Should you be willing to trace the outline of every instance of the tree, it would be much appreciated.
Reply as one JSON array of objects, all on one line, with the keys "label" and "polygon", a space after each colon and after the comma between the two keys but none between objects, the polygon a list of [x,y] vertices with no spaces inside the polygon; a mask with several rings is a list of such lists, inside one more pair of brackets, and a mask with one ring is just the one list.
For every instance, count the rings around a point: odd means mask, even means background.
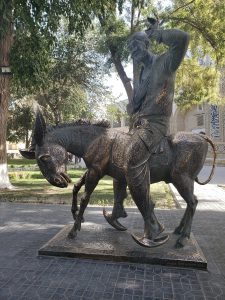
[{"label": "tree", "polygon": [[9,117],[7,131],[7,140],[13,142],[17,142],[21,141],[25,142],[25,147],[28,148],[30,140],[30,136],[29,133],[32,129],[33,125],[33,120],[34,118],[32,110],[30,106],[26,105],[18,105],[17,103],[13,103],[9,109]]},{"label": "tree", "polygon": [[[110,11],[106,14],[99,14],[98,17],[100,25],[100,34],[99,45],[98,50],[103,54],[108,57],[108,65],[111,66],[113,64],[125,89],[129,102],[132,100],[133,91],[133,87],[130,79],[127,75],[124,68],[124,63],[128,62],[129,53],[127,47],[127,41],[129,36],[134,32],[140,29],[141,21],[142,17],[141,12],[144,8],[146,4],[152,1],[138,1],[134,0],[130,1],[127,1],[121,8],[119,16],[115,6],[113,10]],[[134,67],[134,77],[138,76],[138,70]],[[122,9],[126,10],[126,14],[122,16]]]},{"label": "tree", "polygon": [[[215,101],[219,97],[214,93],[218,89],[219,81],[219,74],[218,70],[224,65],[225,52],[224,39],[225,41],[224,26],[225,26],[224,17],[225,4],[224,1],[216,1],[212,0],[205,2],[201,0],[194,0],[190,1],[176,0],[168,2],[167,6],[155,3],[154,1],[140,1],[132,0],[125,3],[124,8],[128,13],[121,16],[115,11],[103,17],[100,16],[101,32],[105,34],[100,40],[100,51],[109,57],[108,63],[113,63],[124,85],[129,101],[132,96],[132,86],[130,80],[124,70],[123,66],[128,60],[128,54],[126,48],[126,41],[131,33],[143,29],[144,24],[144,18],[150,15],[164,21],[163,26],[167,28],[177,27],[190,33],[191,39],[189,50],[191,57],[187,58],[185,65],[179,69],[178,82],[177,86],[180,90],[176,100],[179,105],[187,108],[187,104],[196,103],[196,101],[204,100]],[[194,75],[205,79],[200,82],[197,78],[195,83],[190,80],[186,80],[186,86],[181,88],[181,84],[184,84],[184,79],[189,77],[194,64],[193,76]],[[205,66],[201,66],[201,62],[204,61],[207,56],[211,59],[212,63],[210,67]],[[133,77],[138,77],[138,72],[135,68]],[[163,49],[158,49],[153,45],[155,51],[160,51]],[[210,79],[210,84],[206,81]],[[199,64],[195,64],[198,60]],[[200,74],[204,71],[204,75]],[[194,94],[198,91],[198,95]]]},{"label": "tree", "polygon": [[[18,50],[17,46],[23,46],[20,42],[24,37],[26,41],[25,55],[27,55],[27,63],[24,67],[12,66],[12,69],[15,75],[18,74],[22,84],[27,87],[34,89],[39,85],[36,74],[40,78],[39,74],[46,70],[46,54],[55,38],[55,34],[57,30],[62,16],[65,16],[69,20],[68,24],[69,30],[75,32],[80,35],[84,32],[91,23],[95,15],[105,12],[111,5],[115,5],[115,2],[106,0],[98,1],[75,1],[71,0],[67,1],[62,0],[52,1],[45,0],[41,1],[27,0],[28,1],[18,0],[0,0],[0,67],[10,67],[9,57],[12,49],[12,41],[14,41],[14,53]],[[0,167],[0,188],[6,188],[11,186],[9,182],[7,171],[6,146],[7,108],[8,109],[10,81],[9,75],[4,74],[0,73]],[[42,45],[43,37],[46,39],[46,44]]]},{"label": "tree", "polygon": [[219,88],[222,75],[221,67],[224,65],[225,59],[225,48],[224,44],[225,38],[224,28],[225,24],[224,17],[225,4],[224,1],[216,1],[210,0],[206,2],[194,0],[190,1],[177,0],[172,2],[174,3],[167,11],[159,12],[162,18],[171,25],[169,26],[178,27],[190,33],[191,39],[189,50],[189,56],[184,62],[178,70],[175,101],[181,109],[188,109],[191,105],[205,101],[213,103],[221,103],[225,101],[225,98],[220,95]]},{"label": "tree", "polygon": [[201,0],[183,1],[185,0],[174,0],[171,8],[164,11],[159,12],[161,18],[168,22],[172,26],[176,26],[190,33],[191,39],[190,47],[192,54],[197,57],[205,55],[208,55],[219,65],[223,64],[225,59],[225,48],[224,44],[225,38],[224,28],[225,24],[224,17],[225,5],[224,1],[220,0],[216,1],[212,0],[205,1]]},{"label": "tree", "polygon": [[194,104],[198,104],[202,102],[221,103],[222,99],[219,89],[220,73],[221,72],[217,71],[213,65],[207,65],[206,62],[200,65],[199,61],[193,58],[189,58],[184,62],[177,73],[176,84],[175,102],[181,110],[185,110],[190,108]]},{"label": "tree", "polygon": [[[94,51],[95,39],[91,34],[84,35],[82,39],[73,34],[69,34],[63,22],[57,33],[57,36],[49,51],[45,56],[46,63],[47,67],[45,72],[41,72],[36,75],[36,79],[39,85],[34,89],[28,87],[26,90],[21,88],[21,77],[15,75],[13,82],[14,92],[17,96],[32,93],[31,97],[41,105],[48,121],[51,123],[57,124],[65,120],[81,118],[91,118],[94,112],[94,106],[96,109],[108,94],[107,90],[102,83],[101,56]],[[13,66],[16,65],[17,61],[23,56],[24,51],[18,51],[12,55]],[[24,65],[26,65],[27,58],[24,54]],[[25,76],[28,72],[24,72]]]},{"label": "tree", "polygon": [[[9,67],[9,56],[12,43],[12,2],[13,1],[9,0],[7,6],[4,7],[5,3],[1,3],[0,8],[0,69],[1,67],[0,74],[0,188],[11,187],[8,176],[7,171],[6,141],[7,122],[8,108],[9,90],[10,82],[10,75],[2,72],[2,67]],[[7,33],[3,35],[3,29]]]}]

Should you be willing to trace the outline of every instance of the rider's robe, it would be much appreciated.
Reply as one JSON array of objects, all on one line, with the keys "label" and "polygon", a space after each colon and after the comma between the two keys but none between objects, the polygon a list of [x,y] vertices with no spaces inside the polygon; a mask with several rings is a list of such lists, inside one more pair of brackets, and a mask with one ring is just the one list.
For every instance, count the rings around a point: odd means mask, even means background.
[{"label": "rider's robe", "polygon": [[152,55],[152,62],[151,66],[148,70],[146,78],[146,69],[145,72],[145,80],[143,77],[143,70],[141,71],[138,85],[134,91],[134,95],[132,103],[132,113],[135,117],[133,133],[132,138],[132,142],[128,150],[128,167],[130,175],[138,183],[138,177],[144,178],[143,172],[147,172],[146,171],[143,165],[146,162],[153,151],[156,145],[158,145],[163,136],[166,136],[169,126],[169,122],[172,111],[172,107],[174,94],[175,78],[176,72],[187,50],[189,39],[189,35],[181,30],[174,29],[163,30],[159,29],[153,31],[152,36],[157,42],[166,44],[169,47],[167,51],[161,55]]}]

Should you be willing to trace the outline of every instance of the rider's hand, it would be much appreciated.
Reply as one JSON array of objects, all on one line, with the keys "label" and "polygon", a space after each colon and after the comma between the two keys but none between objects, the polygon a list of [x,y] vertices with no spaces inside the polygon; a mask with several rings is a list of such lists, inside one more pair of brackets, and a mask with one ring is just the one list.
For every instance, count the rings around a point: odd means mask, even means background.
[{"label": "rider's hand", "polygon": [[149,26],[147,30],[145,30],[145,32],[148,36],[150,39],[153,34],[154,30],[158,29],[159,27],[159,21],[156,19],[148,17],[147,20],[148,20]]}]

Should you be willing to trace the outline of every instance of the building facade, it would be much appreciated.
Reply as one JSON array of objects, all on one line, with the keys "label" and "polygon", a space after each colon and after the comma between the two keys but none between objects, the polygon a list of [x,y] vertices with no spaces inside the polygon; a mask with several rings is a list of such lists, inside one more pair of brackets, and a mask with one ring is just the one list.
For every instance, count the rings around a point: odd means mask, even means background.
[{"label": "building facade", "polygon": [[[214,105],[206,103],[203,103],[199,105],[193,105],[191,109],[187,111],[183,112],[176,108],[174,110],[173,116],[171,117],[171,121],[170,132],[175,133],[179,131],[185,131],[194,132],[198,133],[203,132],[212,139],[215,144],[217,152],[217,162],[225,164],[225,105]],[[212,152],[211,147],[209,147],[208,156],[209,158],[212,157]]]}]

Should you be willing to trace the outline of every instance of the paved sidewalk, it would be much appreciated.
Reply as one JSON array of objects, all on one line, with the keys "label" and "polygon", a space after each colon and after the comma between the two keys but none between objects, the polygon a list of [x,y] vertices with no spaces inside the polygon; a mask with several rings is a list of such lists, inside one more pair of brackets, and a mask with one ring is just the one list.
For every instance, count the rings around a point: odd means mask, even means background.
[{"label": "paved sidewalk", "polygon": [[[225,212],[225,189],[222,188],[215,184],[200,185],[196,183],[194,185],[194,193],[197,197],[198,201],[197,210],[202,210],[223,211]],[[186,203],[177,191],[175,187],[171,184],[170,183],[170,187],[172,191],[172,192],[181,208],[186,208]]]},{"label": "paved sidewalk", "polygon": [[[225,227],[225,202],[224,191],[212,185],[202,186],[196,187],[196,192],[199,202],[193,224],[193,232],[208,261],[208,271],[176,268],[159,266],[87,260],[46,257],[37,257],[37,250],[58,232],[64,225],[72,222],[70,207],[66,205],[45,205],[0,203],[0,300],[50,299],[54,300],[73,299],[99,299],[148,300],[152,299],[157,300],[204,300],[225,300],[225,241],[224,237]],[[157,217],[164,223],[167,229],[171,230],[175,228],[184,212],[183,208],[171,210],[156,210]],[[92,218],[103,218],[101,208],[91,206],[85,215],[86,222]],[[127,209],[129,217],[141,218],[136,209]],[[179,202],[182,208],[183,204],[180,198]]]}]

